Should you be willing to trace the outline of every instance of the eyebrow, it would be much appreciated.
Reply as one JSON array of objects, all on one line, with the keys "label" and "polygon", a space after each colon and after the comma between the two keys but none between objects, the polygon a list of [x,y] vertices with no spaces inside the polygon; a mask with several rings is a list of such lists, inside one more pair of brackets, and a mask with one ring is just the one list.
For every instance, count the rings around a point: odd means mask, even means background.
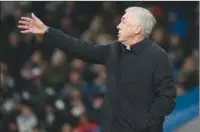
[{"label": "eyebrow", "polygon": [[121,21],[124,21],[125,19],[124,15],[121,19]]}]

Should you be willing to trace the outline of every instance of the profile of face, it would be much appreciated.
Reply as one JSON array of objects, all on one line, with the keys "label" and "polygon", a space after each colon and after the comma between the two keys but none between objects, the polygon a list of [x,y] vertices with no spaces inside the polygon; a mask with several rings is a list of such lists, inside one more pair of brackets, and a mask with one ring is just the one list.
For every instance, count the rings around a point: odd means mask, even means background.
[{"label": "profile of face", "polygon": [[118,31],[119,29],[118,34],[118,41],[122,42],[126,42],[129,39],[134,37],[142,32],[142,26],[138,23],[138,19],[135,12],[133,12],[127,11],[122,17],[120,22],[118,26],[117,27]]}]

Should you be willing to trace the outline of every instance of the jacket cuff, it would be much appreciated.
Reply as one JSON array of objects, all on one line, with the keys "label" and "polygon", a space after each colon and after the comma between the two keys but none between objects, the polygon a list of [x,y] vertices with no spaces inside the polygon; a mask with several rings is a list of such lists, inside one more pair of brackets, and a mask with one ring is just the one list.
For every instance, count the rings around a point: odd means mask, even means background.
[{"label": "jacket cuff", "polygon": [[43,38],[43,42],[45,45],[50,43],[52,41],[51,38],[52,40],[51,33],[51,29],[52,31],[51,27],[47,27],[47,29],[44,34]]}]

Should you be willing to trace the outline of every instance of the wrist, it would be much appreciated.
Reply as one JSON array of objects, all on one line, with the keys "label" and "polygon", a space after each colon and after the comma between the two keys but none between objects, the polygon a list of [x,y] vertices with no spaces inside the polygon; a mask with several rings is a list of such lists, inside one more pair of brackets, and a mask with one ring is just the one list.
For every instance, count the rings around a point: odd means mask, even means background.
[{"label": "wrist", "polygon": [[49,27],[45,25],[41,33],[37,35],[36,36],[36,37],[41,38],[43,38],[48,31],[48,29]]},{"label": "wrist", "polygon": [[44,35],[47,31],[48,33],[48,26],[45,25],[44,28],[42,35],[43,34]]}]

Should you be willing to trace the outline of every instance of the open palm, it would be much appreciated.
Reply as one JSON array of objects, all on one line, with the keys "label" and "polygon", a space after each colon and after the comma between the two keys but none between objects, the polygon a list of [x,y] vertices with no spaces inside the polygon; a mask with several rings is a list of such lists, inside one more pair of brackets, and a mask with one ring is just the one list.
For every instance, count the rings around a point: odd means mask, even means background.
[{"label": "open palm", "polygon": [[20,21],[19,19],[19,23],[18,27],[21,31],[21,33],[27,33],[40,34],[44,34],[47,29],[47,26],[38,18],[32,13],[31,15],[31,19],[30,17],[21,17]]}]

